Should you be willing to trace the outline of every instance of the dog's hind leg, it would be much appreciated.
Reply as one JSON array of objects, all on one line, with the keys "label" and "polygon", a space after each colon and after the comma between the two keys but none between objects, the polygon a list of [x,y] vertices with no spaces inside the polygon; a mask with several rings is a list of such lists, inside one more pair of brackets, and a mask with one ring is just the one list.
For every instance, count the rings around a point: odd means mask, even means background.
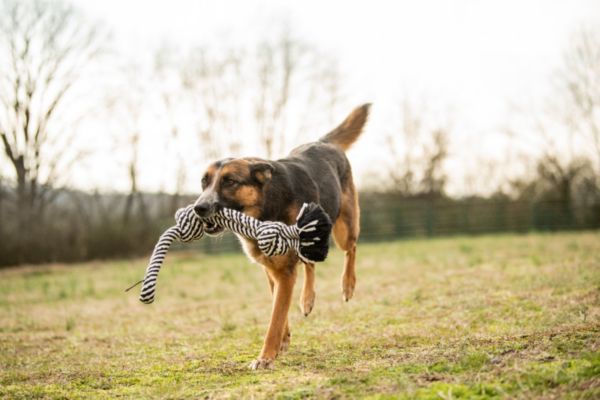
[{"label": "dog's hind leg", "polygon": [[350,182],[348,187],[343,191],[340,213],[333,226],[333,236],[336,243],[345,253],[345,259],[344,270],[342,276],[342,286],[343,298],[346,302],[351,299],[354,293],[356,282],[355,268],[356,244],[359,234],[359,223],[360,213],[357,194],[352,182]]},{"label": "dog's hind leg", "polygon": [[314,278],[315,264],[311,263],[304,263],[304,270],[305,272],[303,285],[300,302],[300,307],[302,312],[305,317],[309,315],[313,308],[316,294],[314,287]]}]

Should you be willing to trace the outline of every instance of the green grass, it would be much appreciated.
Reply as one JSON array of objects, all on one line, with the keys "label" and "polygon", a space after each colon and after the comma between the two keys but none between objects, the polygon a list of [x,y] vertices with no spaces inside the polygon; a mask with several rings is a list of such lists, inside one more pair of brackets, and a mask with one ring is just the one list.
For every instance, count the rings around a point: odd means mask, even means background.
[{"label": "green grass", "polygon": [[0,270],[0,398],[267,398],[296,399],[312,398],[435,399],[466,398],[555,398],[592,399],[600,396],[600,233],[581,233],[510,235],[405,241],[359,245],[357,291],[350,303],[342,303],[340,287],[343,254],[333,249],[328,261],[317,266],[317,300],[312,314],[304,319],[295,303],[290,312],[292,339],[290,350],[276,361],[276,370],[252,372],[247,367],[260,350],[270,311],[270,296],[264,273],[240,254],[215,256],[187,253],[171,253],[161,274],[156,302],[149,306],[137,302],[138,289],[124,294],[123,289],[143,275],[146,260],[103,262]]}]

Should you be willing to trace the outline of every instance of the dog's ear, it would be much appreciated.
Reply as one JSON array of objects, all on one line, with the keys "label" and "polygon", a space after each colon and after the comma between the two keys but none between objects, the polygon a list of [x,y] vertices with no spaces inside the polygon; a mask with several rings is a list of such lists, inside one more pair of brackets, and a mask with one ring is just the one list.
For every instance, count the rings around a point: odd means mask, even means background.
[{"label": "dog's ear", "polygon": [[273,165],[266,161],[261,161],[250,164],[250,171],[251,175],[255,181],[261,184],[264,184],[271,180],[274,169]]}]

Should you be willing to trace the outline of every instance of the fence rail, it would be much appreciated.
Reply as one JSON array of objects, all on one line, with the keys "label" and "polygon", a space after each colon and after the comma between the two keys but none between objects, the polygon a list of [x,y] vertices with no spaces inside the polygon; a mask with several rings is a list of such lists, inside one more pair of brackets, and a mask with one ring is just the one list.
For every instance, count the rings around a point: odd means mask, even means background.
[{"label": "fence rail", "polygon": [[[70,203],[66,197],[44,219],[36,220],[36,224],[27,231],[18,228],[17,218],[10,208],[0,206],[0,266],[24,263],[35,263],[59,261],[77,261],[93,259],[148,255],[162,230],[173,224],[173,210],[176,205],[168,195],[146,195],[144,213],[132,213],[133,219],[124,222],[121,212],[125,198],[117,197],[96,199],[79,194],[77,198]],[[549,200],[544,201],[476,198],[470,199],[437,198],[433,199],[404,198],[390,193],[365,193],[360,196],[361,212],[361,229],[360,240],[364,242],[386,241],[400,238],[429,237],[464,234],[469,235],[498,232],[515,232],[600,229],[600,204],[581,205],[563,201]],[[175,246],[175,248],[195,249],[209,253],[232,251],[239,251],[240,245],[234,235],[226,234],[221,237],[204,239],[191,244]],[[180,205],[194,201],[190,198],[179,198]]]},{"label": "fence rail", "polygon": [[[456,235],[471,235],[492,233],[596,229],[600,228],[600,208],[573,206],[561,201],[549,200],[545,201],[503,200],[484,199],[468,200],[437,199],[431,200],[394,198],[384,194],[380,199],[374,199],[375,195],[370,194],[361,199],[361,226],[360,241],[367,242],[386,241],[400,238],[429,237]],[[197,242],[194,247],[206,252],[232,251],[240,248],[234,235],[225,235],[220,238]]]}]

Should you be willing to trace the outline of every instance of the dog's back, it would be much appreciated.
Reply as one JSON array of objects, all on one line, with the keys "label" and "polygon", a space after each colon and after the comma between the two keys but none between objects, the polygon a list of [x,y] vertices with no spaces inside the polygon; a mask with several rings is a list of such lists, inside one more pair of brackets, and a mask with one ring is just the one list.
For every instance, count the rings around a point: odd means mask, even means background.
[{"label": "dog's back", "polygon": [[354,190],[350,164],[344,152],[358,139],[367,120],[370,104],[366,104],[357,108],[336,128],[316,142],[305,144],[293,149],[288,157],[278,160],[277,164],[285,170],[285,175],[291,178],[289,183],[295,199],[302,202],[318,202],[334,222],[340,214],[343,194],[350,189]]}]

